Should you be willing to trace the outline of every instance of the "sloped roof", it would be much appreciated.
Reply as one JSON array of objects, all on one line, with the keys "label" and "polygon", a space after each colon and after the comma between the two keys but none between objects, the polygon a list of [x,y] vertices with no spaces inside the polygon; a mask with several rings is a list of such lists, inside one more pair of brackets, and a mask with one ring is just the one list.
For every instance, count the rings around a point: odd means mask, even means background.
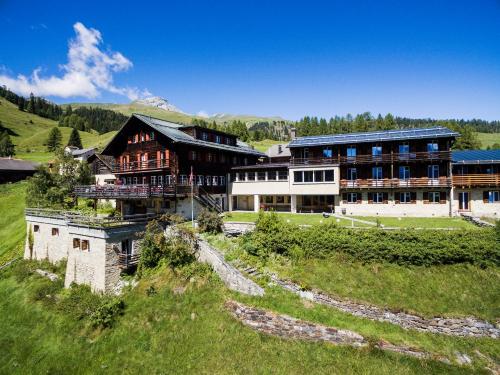
[{"label": "sloped roof", "polygon": [[35,169],[39,164],[39,163],[32,162],[18,159],[2,158],[0,158],[0,170],[24,171],[34,171]]},{"label": "sloped roof", "polygon": [[458,137],[459,134],[445,127],[434,127],[430,128],[418,128],[380,131],[357,133],[337,134],[331,135],[309,136],[296,138],[289,143],[288,147],[292,148],[295,147],[316,146],[338,144],[347,144],[373,142],[383,141],[402,140],[436,138]]},{"label": "sloped roof", "polygon": [[[210,142],[197,139],[178,129],[190,126],[183,125],[140,114],[135,113],[131,116],[140,120],[167,137],[175,143],[180,143],[196,145],[196,146],[222,150],[259,156],[265,156],[265,154],[253,149],[244,143],[237,141],[237,145],[235,146]],[[113,141],[114,137],[110,142],[111,143]]]},{"label": "sloped roof", "polygon": [[95,148],[88,148],[86,149],[73,149],[70,151],[72,156],[76,156],[82,155],[88,152],[95,151]]},{"label": "sloped roof", "polygon": [[495,150],[474,150],[452,151],[452,160],[454,164],[491,164],[500,163],[500,148]]}]

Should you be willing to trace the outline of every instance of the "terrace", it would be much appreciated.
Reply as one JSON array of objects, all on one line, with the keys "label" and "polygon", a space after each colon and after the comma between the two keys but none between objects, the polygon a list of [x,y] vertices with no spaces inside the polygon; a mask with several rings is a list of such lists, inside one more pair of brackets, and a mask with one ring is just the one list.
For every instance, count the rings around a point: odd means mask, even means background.
[{"label": "terrace", "polygon": [[500,187],[500,174],[468,174],[464,175],[453,175],[453,185],[457,186],[478,187]]},{"label": "terrace", "polygon": [[[75,195],[82,198],[105,199],[117,199],[121,198],[132,199],[142,199],[154,197],[170,197],[178,195],[186,195],[191,193],[192,189],[191,185],[166,185],[168,184],[154,186],[147,184],[129,184],[125,185],[84,185],[76,186],[74,190]],[[192,191],[196,193],[198,191],[198,187],[194,186]]]},{"label": "terrace", "polygon": [[159,170],[167,168],[170,168],[170,159],[151,159],[153,160],[141,161],[136,161],[125,163],[116,163],[112,165],[112,172],[116,174],[121,173],[144,171],[150,171]]},{"label": "terrace", "polygon": [[441,177],[433,179],[426,177],[420,178],[399,179],[397,178],[389,179],[391,178],[381,179],[360,179],[350,180],[344,179],[340,180],[340,188],[385,188],[418,187],[451,187],[451,179],[447,177]]}]

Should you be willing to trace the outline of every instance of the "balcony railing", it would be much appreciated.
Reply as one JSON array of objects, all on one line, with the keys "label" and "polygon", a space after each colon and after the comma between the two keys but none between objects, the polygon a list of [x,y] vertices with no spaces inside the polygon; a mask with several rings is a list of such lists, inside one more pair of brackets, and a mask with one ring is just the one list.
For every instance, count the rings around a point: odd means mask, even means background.
[{"label": "balcony railing", "polygon": [[195,185],[191,189],[191,185],[164,185],[154,186],[146,184],[132,184],[128,185],[81,185],[75,187],[74,192],[76,196],[85,198],[104,199],[115,199],[119,198],[140,199],[154,197],[162,197],[176,195],[181,195],[190,194],[192,190],[196,194],[199,187]]},{"label": "balcony railing", "polygon": [[118,256],[118,261],[120,268],[125,269],[129,268],[129,267],[137,265],[139,262],[140,256],[141,255],[137,253],[133,254],[126,254],[120,253]]},{"label": "balcony railing", "polygon": [[436,152],[424,152],[402,153],[385,154],[375,155],[340,156],[337,156],[329,158],[292,158],[290,164],[293,165],[317,165],[340,164],[357,164],[380,163],[403,163],[415,161],[426,161],[451,160],[451,151],[438,151]]},{"label": "balcony railing", "polygon": [[344,179],[340,180],[340,188],[361,188],[365,189],[376,188],[398,188],[421,187],[451,187],[451,180],[447,177],[440,177],[435,179],[424,177],[425,178],[393,179],[364,179],[348,180]]},{"label": "balcony railing", "polygon": [[119,173],[134,172],[148,170],[153,170],[166,168],[170,168],[170,159],[152,159],[154,160],[140,161],[136,161],[125,163],[115,163],[112,168],[113,173]]},{"label": "balcony railing", "polygon": [[471,187],[475,186],[496,187],[500,187],[500,174],[470,174],[466,175],[453,175],[453,186],[466,186]]}]

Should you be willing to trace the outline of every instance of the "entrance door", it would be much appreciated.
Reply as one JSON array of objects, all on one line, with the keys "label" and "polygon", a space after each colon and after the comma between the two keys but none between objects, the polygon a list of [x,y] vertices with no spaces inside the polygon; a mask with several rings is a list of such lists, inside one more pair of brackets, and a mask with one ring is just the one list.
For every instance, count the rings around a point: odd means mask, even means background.
[{"label": "entrance door", "polygon": [[469,205],[469,192],[459,192],[459,210],[464,211],[468,211],[470,210]]}]

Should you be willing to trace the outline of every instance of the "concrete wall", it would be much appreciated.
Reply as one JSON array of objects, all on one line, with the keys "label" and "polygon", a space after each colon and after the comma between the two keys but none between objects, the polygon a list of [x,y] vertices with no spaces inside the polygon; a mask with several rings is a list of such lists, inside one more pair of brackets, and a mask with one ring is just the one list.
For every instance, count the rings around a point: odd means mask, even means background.
[{"label": "concrete wall", "polygon": [[450,203],[448,199],[445,203],[435,203],[424,204],[423,199],[423,192],[417,190],[417,196],[416,203],[412,204],[411,203],[395,204],[394,197],[395,192],[388,192],[388,204],[382,204],[368,204],[368,192],[362,192],[362,203],[342,203],[341,197],[336,197],[336,204],[335,211],[340,214],[344,208],[347,215],[362,216],[398,216],[421,217],[431,217],[433,216],[442,217],[450,215]]},{"label": "concrete wall", "polygon": [[[53,263],[66,259],[68,255],[68,247],[65,245],[69,240],[68,228],[64,220],[52,218],[43,218],[27,216],[26,218],[27,226],[27,233],[29,233],[30,227],[33,233],[33,247],[32,251],[30,250],[27,235],[24,254],[24,259],[47,260]],[[57,229],[59,233],[56,235],[52,235],[52,230],[53,228]],[[35,226],[38,226],[38,231],[35,233]]]},{"label": "concrete wall", "polygon": [[229,190],[232,195],[252,195],[256,194],[265,195],[288,195],[290,190],[289,181],[247,181],[241,182],[237,181],[233,182],[229,185]]},{"label": "concrete wall", "polygon": [[482,216],[495,218],[496,219],[500,219],[500,203],[483,203],[483,192],[485,191],[498,190],[496,189],[482,189],[478,188],[470,189],[460,189],[454,188],[453,199],[454,214],[458,215],[459,203],[459,193],[465,191],[469,192],[469,196],[470,198],[469,203],[470,213],[474,216],[482,217]]},{"label": "concrete wall", "polygon": [[[290,187],[289,194],[302,195],[335,195],[339,194],[340,176],[340,171],[339,167],[306,167],[303,166],[299,167],[290,167],[289,172]],[[303,182],[297,182],[294,180],[296,171],[316,171],[319,170],[334,170],[334,182],[313,182],[309,183]]]}]

